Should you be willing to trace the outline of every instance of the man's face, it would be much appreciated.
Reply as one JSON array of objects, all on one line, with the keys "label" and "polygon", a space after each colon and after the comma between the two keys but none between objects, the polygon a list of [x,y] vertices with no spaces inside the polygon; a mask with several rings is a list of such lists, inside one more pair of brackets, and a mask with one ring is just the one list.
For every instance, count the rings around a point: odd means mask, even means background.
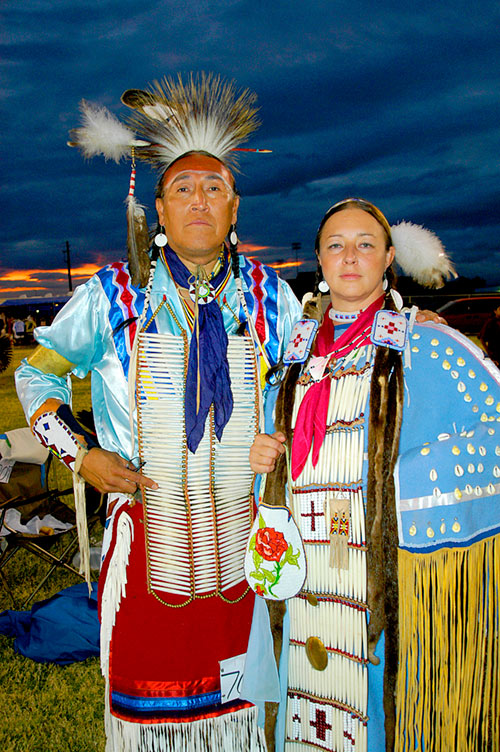
[{"label": "man's face", "polygon": [[216,259],[231,225],[236,223],[239,198],[234,192],[234,180],[229,170],[215,158],[199,154],[192,154],[178,160],[172,167],[167,170],[163,179],[163,195],[155,200],[160,224],[164,225],[170,247],[179,255],[186,265],[206,264]]}]

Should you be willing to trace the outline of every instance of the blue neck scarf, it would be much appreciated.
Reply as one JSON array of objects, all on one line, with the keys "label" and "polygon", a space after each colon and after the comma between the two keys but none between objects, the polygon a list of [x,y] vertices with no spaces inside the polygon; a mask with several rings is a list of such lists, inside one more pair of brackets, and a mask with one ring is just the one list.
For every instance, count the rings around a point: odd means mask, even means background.
[{"label": "blue neck scarf", "polygon": [[[229,255],[225,251],[220,271],[209,281],[215,292],[214,298],[209,302],[195,306],[195,322],[191,339],[185,393],[185,427],[188,447],[191,452],[195,452],[204,434],[206,419],[212,403],[214,407],[214,430],[219,442],[233,409],[233,401],[227,356],[228,339],[225,329],[221,310],[216,299],[218,288],[225,280],[229,266]],[[203,282],[182,263],[174,251],[167,245],[163,250],[166,263],[176,284],[188,289],[192,283]]]}]

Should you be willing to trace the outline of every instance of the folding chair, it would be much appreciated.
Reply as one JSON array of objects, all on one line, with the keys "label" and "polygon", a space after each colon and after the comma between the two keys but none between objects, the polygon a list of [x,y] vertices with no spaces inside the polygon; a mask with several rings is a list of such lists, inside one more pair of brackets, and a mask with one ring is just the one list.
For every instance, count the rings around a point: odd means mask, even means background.
[{"label": "folding chair", "polygon": [[[75,512],[61,500],[74,492],[72,487],[62,489],[49,487],[49,481],[52,458],[50,453],[43,466],[24,462],[15,463],[8,483],[0,484],[0,530],[4,529],[9,533],[3,537],[4,549],[0,555],[0,578],[15,608],[19,607],[3,570],[6,565],[19,550],[24,549],[50,564],[49,569],[19,608],[24,609],[33,599],[57,568],[63,568],[80,578],[85,579],[70,563],[78,545]],[[43,528],[37,533],[20,532],[6,521],[7,512],[14,509],[20,510],[22,524],[36,515],[42,517],[48,513],[61,522],[72,525],[67,529],[61,530]],[[95,489],[86,486],[88,524],[90,533],[99,521],[99,512],[103,497]]]}]

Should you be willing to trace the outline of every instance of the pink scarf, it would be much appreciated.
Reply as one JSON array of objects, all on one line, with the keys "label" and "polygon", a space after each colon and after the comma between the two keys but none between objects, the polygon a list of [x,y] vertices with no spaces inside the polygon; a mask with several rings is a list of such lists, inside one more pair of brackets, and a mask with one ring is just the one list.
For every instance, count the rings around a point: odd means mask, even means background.
[{"label": "pink scarf", "polygon": [[[312,444],[313,448],[312,460],[313,468],[317,465],[320,450],[326,433],[328,408],[330,395],[331,378],[327,376],[310,386],[299,408],[292,443],[292,453],[291,460],[293,481],[299,476],[305,466]],[[384,298],[384,294],[364,310],[334,344],[334,325],[329,315],[330,305],[326,311],[323,322],[317,334],[314,350],[314,356],[333,356],[337,359],[343,358],[350,352],[371,342],[370,336],[371,328],[375,313],[381,308]]]}]

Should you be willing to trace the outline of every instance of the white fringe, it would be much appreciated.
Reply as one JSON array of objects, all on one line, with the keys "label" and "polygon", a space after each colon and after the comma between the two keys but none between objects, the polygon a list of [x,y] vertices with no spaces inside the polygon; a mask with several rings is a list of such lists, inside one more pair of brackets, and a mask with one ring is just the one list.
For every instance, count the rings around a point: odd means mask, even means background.
[{"label": "white fringe", "polygon": [[105,580],[101,602],[101,622],[100,639],[101,671],[108,684],[109,650],[113,628],[122,598],[126,594],[127,570],[133,534],[133,528],[131,518],[124,511],[118,519],[117,524],[116,542]]},{"label": "white fringe", "polygon": [[80,554],[80,561],[79,572],[84,575],[86,581],[88,586],[89,597],[91,593],[90,570],[90,551],[86,507],[85,481],[79,474],[80,469],[82,462],[89,450],[79,446],[75,460],[73,475],[73,485],[75,508],[76,523]]},{"label": "white fringe", "polygon": [[121,720],[111,715],[106,706],[106,723],[107,739],[106,752],[265,752],[266,748],[263,729],[257,726],[257,718],[258,712],[256,707],[245,708],[236,712],[198,721],[175,723],[135,723]]}]

